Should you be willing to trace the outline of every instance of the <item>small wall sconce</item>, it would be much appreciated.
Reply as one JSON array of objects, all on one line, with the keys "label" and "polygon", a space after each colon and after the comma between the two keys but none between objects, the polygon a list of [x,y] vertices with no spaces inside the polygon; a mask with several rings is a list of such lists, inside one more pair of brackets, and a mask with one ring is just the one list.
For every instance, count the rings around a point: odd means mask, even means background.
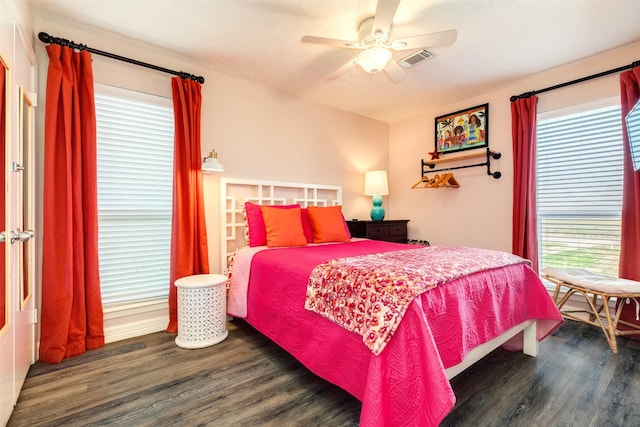
[{"label": "small wall sconce", "polygon": [[203,159],[202,170],[203,173],[221,172],[224,171],[224,167],[222,163],[218,160],[216,151],[212,149],[208,156]]}]

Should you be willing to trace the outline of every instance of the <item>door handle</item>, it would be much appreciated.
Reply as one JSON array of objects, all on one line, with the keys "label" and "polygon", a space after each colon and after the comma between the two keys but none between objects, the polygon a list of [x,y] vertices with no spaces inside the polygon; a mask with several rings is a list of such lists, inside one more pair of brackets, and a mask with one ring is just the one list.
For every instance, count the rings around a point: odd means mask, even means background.
[{"label": "door handle", "polygon": [[5,243],[6,241],[6,233],[7,232],[3,231],[1,232],[0,233],[0,243]]},{"label": "door handle", "polygon": [[22,231],[18,229],[11,231],[11,243],[13,244],[16,240],[19,241],[24,242],[34,237],[34,233],[35,234],[33,230],[26,230]]}]

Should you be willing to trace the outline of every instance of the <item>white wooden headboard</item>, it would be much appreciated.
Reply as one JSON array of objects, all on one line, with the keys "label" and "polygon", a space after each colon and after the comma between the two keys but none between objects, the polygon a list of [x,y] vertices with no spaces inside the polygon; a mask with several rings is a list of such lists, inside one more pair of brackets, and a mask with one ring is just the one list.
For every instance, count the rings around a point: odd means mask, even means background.
[{"label": "white wooden headboard", "polygon": [[315,206],[333,206],[342,204],[342,186],[282,182],[229,178],[221,178],[220,183],[221,187],[220,194],[221,204],[221,266],[226,273],[229,257],[238,249],[246,245],[246,227],[244,215],[244,203],[248,201],[262,205],[275,205],[298,204],[302,207]]}]

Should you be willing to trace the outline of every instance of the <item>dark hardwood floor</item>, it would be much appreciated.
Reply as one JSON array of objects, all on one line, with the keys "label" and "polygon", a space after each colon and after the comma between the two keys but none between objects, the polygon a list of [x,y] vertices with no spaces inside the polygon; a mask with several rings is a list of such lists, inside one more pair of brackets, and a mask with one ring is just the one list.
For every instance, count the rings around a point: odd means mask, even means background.
[{"label": "dark hardwood floor", "polygon": [[[187,350],[178,347],[173,343],[174,336],[163,332],[109,344],[57,365],[38,363],[32,366],[8,426],[91,426],[112,425],[137,426],[357,426],[361,403],[342,390],[316,377],[290,356],[242,321],[229,322],[230,335],[224,342],[205,349]],[[613,355],[599,329],[568,320],[540,345],[540,355],[535,358],[498,349],[451,381],[458,401],[453,411],[443,422],[442,426],[635,426],[640,424],[640,342],[619,337],[619,355]]]}]

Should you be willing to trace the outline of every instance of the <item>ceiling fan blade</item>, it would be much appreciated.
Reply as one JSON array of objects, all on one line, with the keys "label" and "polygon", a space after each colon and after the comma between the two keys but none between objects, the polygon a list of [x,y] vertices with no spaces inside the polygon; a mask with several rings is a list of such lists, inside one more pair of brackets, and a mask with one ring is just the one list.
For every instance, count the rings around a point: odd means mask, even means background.
[{"label": "ceiling fan blade", "polygon": [[[374,21],[372,29],[372,35],[377,39],[383,36],[388,36],[396,11],[401,0],[378,0],[378,2],[374,18]],[[380,33],[380,36],[375,36]]]},{"label": "ceiling fan blade", "polygon": [[392,49],[399,51],[400,50],[405,50],[421,48],[427,48],[443,46],[447,46],[455,42],[457,38],[457,30],[448,30],[446,31],[437,32],[400,39],[393,41],[391,44]]},{"label": "ceiling fan blade", "polygon": [[301,42],[307,43],[320,44],[338,47],[354,49],[360,49],[360,46],[358,42],[341,40],[337,39],[312,36],[306,35],[302,37]]},{"label": "ceiling fan blade", "polygon": [[392,60],[385,66],[384,71],[391,80],[396,83],[404,79],[407,75],[406,71],[394,60]]},{"label": "ceiling fan blade", "polygon": [[337,79],[347,72],[355,67],[357,63],[357,58],[354,58],[348,62],[330,74],[326,79],[327,80],[335,80]]}]

